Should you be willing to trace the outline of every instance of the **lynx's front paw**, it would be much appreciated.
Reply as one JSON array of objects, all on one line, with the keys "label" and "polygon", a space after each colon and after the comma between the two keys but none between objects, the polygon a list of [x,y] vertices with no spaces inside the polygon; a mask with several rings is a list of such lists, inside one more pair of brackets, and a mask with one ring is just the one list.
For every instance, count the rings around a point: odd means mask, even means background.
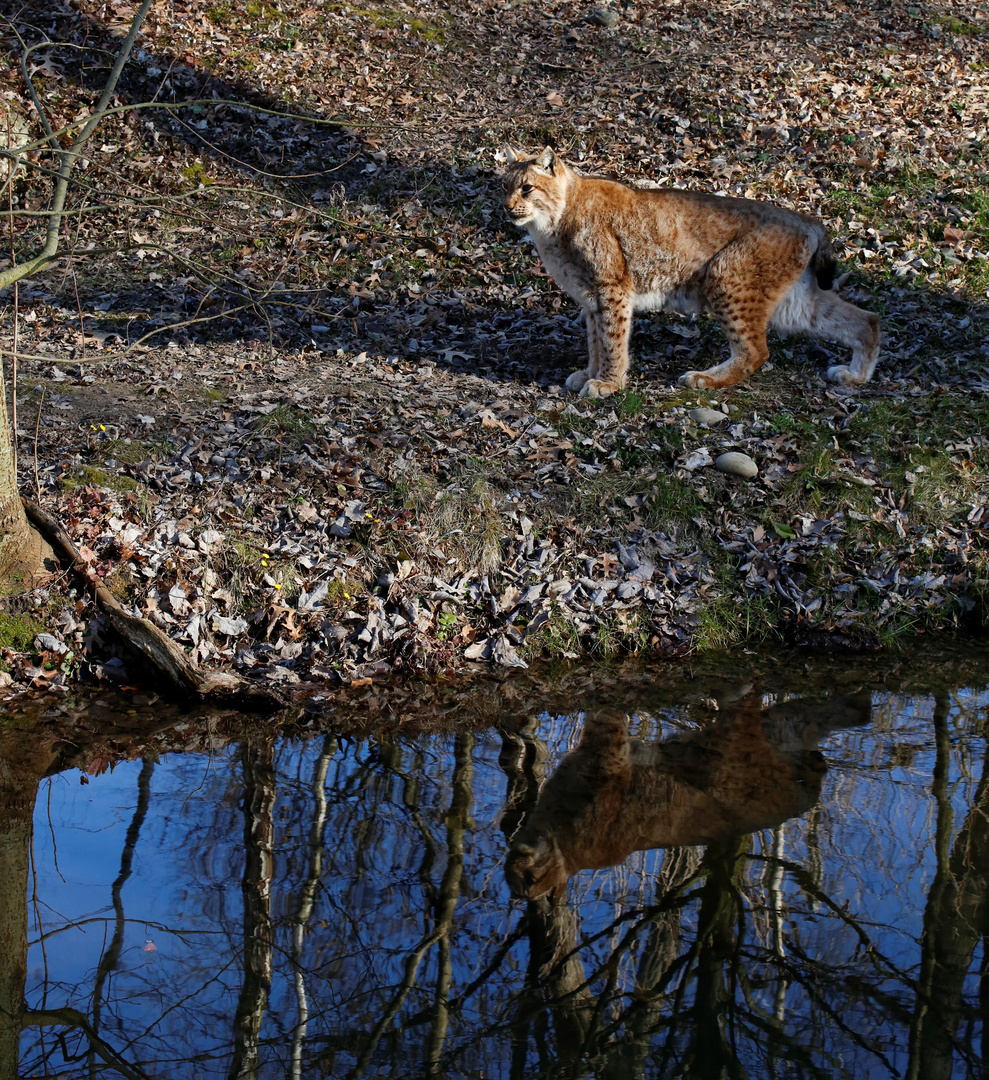
[{"label": "lynx's front paw", "polygon": [[583,369],[573,372],[566,380],[565,385],[567,389],[575,393],[580,393],[589,378],[589,373],[587,369]]},{"label": "lynx's front paw", "polygon": [[679,377],[678,384],[695,389],[701,389],[711,387],[711,382],[704,372],[690,371]]},{"label": "lynx's front paw", "polygon": [[848,386],[860,385],[847,365],[836,365],[827,369],[826,376],[828,381]]},{"label": "lynx's front paw", "polygon": [[594,379],[588,379],[584,384],[580,392],[581,396],[592,398],[604,398],[620,391],[621,387],[615,383],[610,381]]}]

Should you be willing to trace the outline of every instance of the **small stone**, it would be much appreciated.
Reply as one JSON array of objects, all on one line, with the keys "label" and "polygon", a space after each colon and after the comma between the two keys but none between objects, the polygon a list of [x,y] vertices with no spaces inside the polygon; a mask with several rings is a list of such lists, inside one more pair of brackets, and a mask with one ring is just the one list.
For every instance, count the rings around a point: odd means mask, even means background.
[{"label": "small stone", "polygon": [[703,407],[698,407],[689,412],[689,417],[697,423],[703,426],[708,427],[716,426],[728,419],[727,415],[719,411]]},{"label": "small stone", "polygon": [[719,456],[715,462],[715,467],[718,471],[728,474],[736,475],[746,479],[750,479],[756,476],[758,472],[757,464],[747,455],[739,452],[728,452]]}]

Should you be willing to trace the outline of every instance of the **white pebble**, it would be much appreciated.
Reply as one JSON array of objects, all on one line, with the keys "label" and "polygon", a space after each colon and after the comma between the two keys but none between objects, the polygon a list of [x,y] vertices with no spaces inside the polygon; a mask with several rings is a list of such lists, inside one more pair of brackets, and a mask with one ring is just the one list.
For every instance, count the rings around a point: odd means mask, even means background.
[{"label": "white pebble", "polygon": [[719,456],[715,462],[716,469],[721,472],[739,476],[746,479],[750,479],[756,476],[758,472],[757,464],[747,455],[739,452],[728,452]]},{"label": "white pebble", "polygon": [[710,427],[715,426],[727,420],[727,415],[719,411],[703,407],[698,407],[689,412],[689,417],[697,423],[704,426]]}]

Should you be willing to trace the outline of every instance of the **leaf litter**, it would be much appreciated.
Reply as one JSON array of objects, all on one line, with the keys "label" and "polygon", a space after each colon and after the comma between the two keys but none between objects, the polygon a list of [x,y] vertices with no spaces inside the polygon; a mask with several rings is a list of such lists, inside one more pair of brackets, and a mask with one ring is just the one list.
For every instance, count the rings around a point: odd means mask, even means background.
[{"label": "leaf litter", "polygon": [[[591,9],[579,4],[358,8],[340,4],[253,3],[236,19],[219,3],[172,3],[155,9],[121,88],[121,111],[106,121],[74,198],[73,246],[50,274],[20,285],[18,423],[20,470],[121,600],[179,641],[197,661],[285,684],[326,679],[350,682],[491,663],[512,669],[545,655],[735,647],[770,637],[862,647],[895,633],[985,622],[989,352],[985,335],[989,201],[986,196],[987,18],[985,7],[669,3]],[[825,385],[821,372],[837,355],[820,342],[772,342],[772,361],[748,383],[716,395],[675,389],[678,373],[708,364],[725,347],[711,321],[658,316],[636,321],[632,385],[616,399],[587,403],[561,388],[585,349],[579,316],[499,210],[498,148],[505,139],[532,149],[549,141],[584,169],[777,201],[825,218],[844,263],[843,293],[883,316],[885,340],[875,382],[857,393]],[[56,130],[91,105],[108,44],[133,9],[83,4],[43,16],[26,4],[17,19],[22,40],[78,43],[37,49],[33,74]],[[50,624],[29,651],[5,650],[9,684],[67,685],[80,666],[117,681],[130,677],[86,599],[58,586],[29,598]],[[14,189],[21,211],[45,209],[43,178],[33,174]],[[758,469],[751,481],[717,472],[716,458],[744,454]],[[18,115],[24,87],[15,69],[0,77],[5,107]],[[11,297],[4,297],[3,348],[12,349]],[[135,107],[150,100],[197,103],[163,112]]]}]

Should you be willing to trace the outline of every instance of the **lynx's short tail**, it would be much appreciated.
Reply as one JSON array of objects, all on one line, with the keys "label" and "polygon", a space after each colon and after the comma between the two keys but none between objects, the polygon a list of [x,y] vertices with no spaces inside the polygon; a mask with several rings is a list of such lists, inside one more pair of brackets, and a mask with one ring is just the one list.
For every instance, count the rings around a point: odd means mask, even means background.
[{"label": "lynx's short tail", "polygon": [[829,238],[822,233],[816,250],[811,260],[811,267],[815,274],[819,288],[826,291],[831,290],[833,286],[837,262]]}]

